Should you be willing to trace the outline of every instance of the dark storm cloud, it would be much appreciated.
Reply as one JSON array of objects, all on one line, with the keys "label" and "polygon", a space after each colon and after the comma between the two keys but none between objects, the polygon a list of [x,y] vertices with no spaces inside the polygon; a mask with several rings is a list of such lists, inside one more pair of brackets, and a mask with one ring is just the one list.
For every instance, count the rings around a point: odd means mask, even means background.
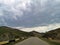
[{"label": "dark storm cloud", "polygon": [[[14,26],[14,27],[17,27],[18,26],[18,27],[20,26],[20,27],[36,27],[36,26],[44,26],[45,25],[53,24],[53,23],[60,23],[59,19],[60,20],[60,3],[56,2],[55,0],[52,1],[52,0],[48,0],[48,1],[46,1],[46,3],[43,3],[41,4],[41,1],[40,0],[32,1],[29,4],[30,5],[26,4],[26,7],[22,9],[19,8],[17,9],[17,7],[16,8],[14,8],[14,10],[12,10],[9,6],[3,4],[0,4],[0,8],[2,10],[2,15],[0,15],[1,18],[0,18],[0,24],[2,26],[2,25]],[[16,14],[16,12],[15,12],[16,10],[19,12]],[[3,19],[4,21],[1,20]],[[19,15],[21,15],[20,17]],[[22,13],[22,14],[19,14]],[[5,24],[4,24],[5,21]],[[37,1],[37,2],[36,1]],[[43,6],[44,5],[44,6]],[[23,6],[22,6],[23,7]]]}]

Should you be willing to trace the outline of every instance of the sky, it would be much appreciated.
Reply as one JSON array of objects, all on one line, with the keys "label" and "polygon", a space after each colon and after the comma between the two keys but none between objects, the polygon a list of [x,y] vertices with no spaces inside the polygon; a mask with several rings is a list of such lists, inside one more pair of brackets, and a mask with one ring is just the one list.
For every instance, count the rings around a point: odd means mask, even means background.
[{"label": "sky", "polygon": [[0,0],[0,26],[7,26],[14,27],[18,29],[20,29],[24,31],[33,31],[34,30],[40,32],[44,32],[52,30],[58,28],[60,28],[60,20],[59,22],[60,18],[60,0]]}]

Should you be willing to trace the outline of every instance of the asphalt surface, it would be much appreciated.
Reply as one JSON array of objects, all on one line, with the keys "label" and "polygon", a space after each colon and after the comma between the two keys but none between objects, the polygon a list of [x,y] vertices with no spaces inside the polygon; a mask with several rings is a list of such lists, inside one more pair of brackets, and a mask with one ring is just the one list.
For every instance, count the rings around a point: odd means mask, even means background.
[{"label": "asphalt surface", "polygon": [[16,45],[50,45],[48,43],[42,40],[37,37],[32,37],[30,38],[25,40],[19,43],[15,44]]}]

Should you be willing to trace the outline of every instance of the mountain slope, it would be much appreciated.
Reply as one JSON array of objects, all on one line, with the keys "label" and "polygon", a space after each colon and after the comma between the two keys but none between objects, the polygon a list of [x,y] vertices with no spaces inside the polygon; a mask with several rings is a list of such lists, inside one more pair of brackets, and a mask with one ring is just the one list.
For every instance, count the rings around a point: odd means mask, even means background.
[{"label": "mountain slope", "polygon": [[47,38],[58,39],[60,40],[60,28],[56,28],[58,29],[55,29],[45,33],[44,36],[45,37]]},{"label": "mountain slope", "polygon": [[11,27],[1,26],[0,29],[0,41],[12,40],[18,38],[22,39],[23,36],[24,39],[30,37],[32,35],[30,33],[21,31],[17,29],[9,28]]}]

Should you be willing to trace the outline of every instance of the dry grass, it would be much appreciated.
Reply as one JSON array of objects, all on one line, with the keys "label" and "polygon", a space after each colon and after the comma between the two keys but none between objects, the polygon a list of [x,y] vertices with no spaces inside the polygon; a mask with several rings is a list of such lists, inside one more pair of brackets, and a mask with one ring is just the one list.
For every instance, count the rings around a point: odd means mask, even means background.
[{"label": "dry grass", "polygon": [[0,42],[0,45],[5,44],[10,42],[8,41],[2,41],[4,42]]}]

